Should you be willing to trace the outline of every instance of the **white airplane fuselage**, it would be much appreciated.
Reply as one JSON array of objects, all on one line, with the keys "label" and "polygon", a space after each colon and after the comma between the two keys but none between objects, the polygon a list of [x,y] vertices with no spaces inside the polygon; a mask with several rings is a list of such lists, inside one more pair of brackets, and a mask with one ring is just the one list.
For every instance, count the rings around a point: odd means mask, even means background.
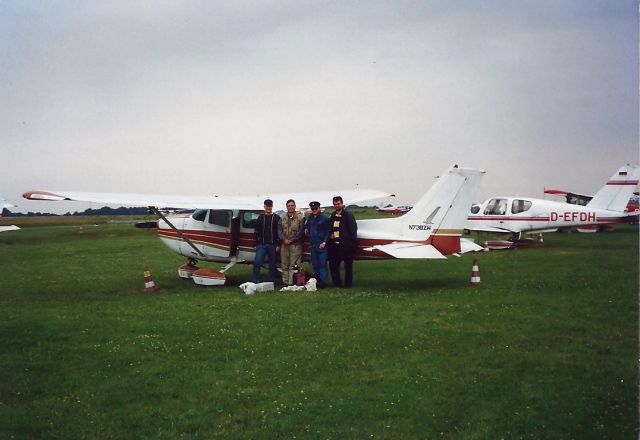
[{"label": "white airplane fuselage", "polygon": [[553,231],[562,228],[615,223],[628,221],[628,217],[619,212],[540,199],[519,197],[495,197],[485,201],[478,205],[473,205],[467,219],[467,229],[491,232],[508,232],[512,233]]},{"label": "white airplane fuselage", "polygon": [[[193,214],[184,214],[169,216],[168,220],[202,253],[198,252],[164,221],[160,220],[158,224],[157,233],[162,242],[174,252],[190,259],[226,263],[232,260],[248,263],[254,262],[256,252],[253,241],[255,222],[261,211],[198,210]],[[461,252],[459,240],[463,230],[449,231],[430,236],[426,233],[432,230],[430,226],[418,225],[425,228],[425,240],[412,240],[387,227],[394,219],[357,220],[358,230],[356,259],[388,259],[393,257],[386,253],[369,249],[374,246],[385,245],[397,242],[410,242],[419,245],[435,245],[444,256]],[[310,254],[309,242],[305,241],[304,254],[307,260]]]}]

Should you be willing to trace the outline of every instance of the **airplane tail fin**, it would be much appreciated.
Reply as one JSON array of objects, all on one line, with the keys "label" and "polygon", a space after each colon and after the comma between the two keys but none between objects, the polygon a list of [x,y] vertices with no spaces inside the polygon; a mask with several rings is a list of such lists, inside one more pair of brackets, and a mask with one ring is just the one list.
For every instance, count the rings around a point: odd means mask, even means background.
[{"label": "airplane tail fin", "polygon": [[625,209],[638,183],[640,175],[640,168],[637,166],[626,165],[619,168],[604,186],[597,192],[593,198],[586,206],[593,208],[603,209],[621,212]]},{"label": "airplane tail fin", "polygon": [[411,240],[424,240],[431,237],[431,245],[444,255],[461,252],[460,236],[463,232],[467,217],[467,213],[479,188],[480,179],[484,171],[471,168],[459,168],[456,164],[444,172],[426,194],[415,204],[411,210],[397,220],[402,221],[402,235]]}]

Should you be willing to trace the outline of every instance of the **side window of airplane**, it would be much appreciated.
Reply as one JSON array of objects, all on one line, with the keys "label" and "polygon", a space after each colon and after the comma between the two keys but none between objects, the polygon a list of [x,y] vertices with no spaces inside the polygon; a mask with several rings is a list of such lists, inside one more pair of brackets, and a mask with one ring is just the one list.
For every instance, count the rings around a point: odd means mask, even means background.
[{"label": "side window of airplane", "polygon": [[203,209],[196,209],[192,215],[192,218],[197,221],[204,221],[207,213],[207,210]]},{"label": "side window of airplane", "polygon": [[516,214],[527,211],[531,208],[532,204],[531,202],[526,200],[514,199],[512,203],[512,207],[511,209],[513,214]]},{"label": "side window of airplane", "polygon": [[260,214],[260,212],[244,211],[242,217],[242,227],[246,229],[255,229],[255,226],[258,218]]},{"label": "side window of airplane", "polygon": [[209,219],[209,223],[220,226],[225,227],[229,226],[230,215],[230,211],[224,210],[210,210]]},{"label": "side window of airplane", "polygon": [[507,199],[491,199],[487,205],[484,212],[485,215],[505,215],[507,208]]},{"label": "side window of airplane", "polygon": [[472,214],[476,214],[480,211],[480,207],[481,206],[473,204],[475,205],[472,205],[471,210],[470,210]]}]

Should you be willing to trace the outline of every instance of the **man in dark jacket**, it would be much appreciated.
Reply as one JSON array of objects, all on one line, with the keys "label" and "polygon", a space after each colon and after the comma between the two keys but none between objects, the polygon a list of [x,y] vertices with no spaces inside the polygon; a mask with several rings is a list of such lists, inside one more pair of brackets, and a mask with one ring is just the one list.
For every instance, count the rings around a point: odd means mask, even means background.
[{"label": "man in dark jacket", "polygon": [[357,247],[357,225],[354,216],[344,208],[342,197],[336,195],[333,199],[333,205],[335,210],[330,217],[331,235],[329,246],[329,263],[331,275],[334,286],[339,287],[343,287],[340,274],[340,263],[344,262],[345,279],[344,284],[345,289],[352,287],[352,274],[353,260]]},{"label": "man in dark jacket", "polygon": [[268,282],[273,282],[276,274],[276,257],[280,243],[278,235],[278,226],[280,217],[272,212],[273,208],[273,201],[267,198],[264,202],[264,213],[259,216],[257,220],[254,232],[254,243],[256,251],[253,268],[252,283],[259,283],[260,269],[267,255],[269,259],[269,267],[267,279]]},{"label": "man in dark jacket", "polygon": [[331,230],[329,220],[320,210],[320,203],[313,200],[310,204],[311,214],[306,221],[305,226],[305,231],[309,239],[311,247],[311,257],[314,274],[317,280],[317,288],[325,288],[327,283],[327,247]]}]

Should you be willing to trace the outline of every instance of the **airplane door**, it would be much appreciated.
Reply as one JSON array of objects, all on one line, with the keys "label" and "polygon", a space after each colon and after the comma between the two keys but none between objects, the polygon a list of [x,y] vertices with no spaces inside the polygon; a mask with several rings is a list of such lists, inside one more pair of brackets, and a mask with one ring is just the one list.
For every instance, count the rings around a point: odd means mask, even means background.
[{"label": "airplane door", "polygon": [[[185,218],[180,226],[176,225],[185,235],[190,241],[200,252],[204,253],[204,247],[200,239],[200,233],[204,227],[208,212],[207,210],[201,209],[197,209],[189,218]],[[194,250],[191,245],[183,240],[179,240],[179,249],[181,254],[193,259],[202,259],[201,255]]]},{"label": "airplane door", "polygon": [[221,260],[226,261],[229,256],[232,211],[228,210],[208,210],[208,216],[204,223],[205,227],[201,239],[203,246],[204,253],[213,260]]},{"label": "airplane door", "polygon": [[523,227],[520,228],[520,230],[533,229],[538,226],[531,216],[531,212],[532,202],[528,200],[520,199],[513,199],[511,206],[511,213],[515,216],[519,218],[521,223]]},{"label": "airplane door", "polygon": [[253,239],[255,227],[258,218],[262,211],[240,211],[239,217],[240,221],[240,228],[238,246],[238,259],[242,261],[253,261],[255,257],[255,249],[253,243]]}]

